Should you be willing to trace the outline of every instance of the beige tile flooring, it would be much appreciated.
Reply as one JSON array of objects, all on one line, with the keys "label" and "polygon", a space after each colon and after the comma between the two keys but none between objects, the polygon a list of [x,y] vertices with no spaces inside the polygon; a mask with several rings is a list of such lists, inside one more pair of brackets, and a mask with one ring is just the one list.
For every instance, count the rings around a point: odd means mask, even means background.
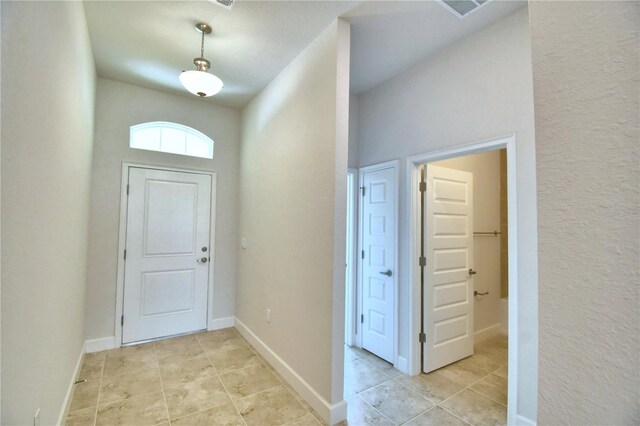
[{"label": "beige tile flooring", "polygon": [[76,384],[66,425],[261,425],[316,426],[320,424],[312,410],[234,329],[230,328],[174,338],[136,346],[85,355],[79,379],[87,381]]},{"label": "beige tile flooring", "polygon": [[[66,425],[260,425],[318,426],[321,422],[311,408],[235,330],[231,328],[174,338],[141,345],[85,355],[79,378],[82,382],[76,384]],[[384,361],[364,351],[347,348],[345,352],[345,394],[349,401],[348,420],[342,425],[357,426],[402,424],[419,425],[473,424],[477,425],[506,423],[506,339],[494,339],[478,345],[474,356],[430,374],[413,377],[405,376]]]},{"label": "beige tile flooring", "polygon": [[477,426],[506,424],[507,400],[507,336],[499,335],[476,345],[474,355],[428,374],[411,377],[403,374],[387,362],[364,350],[346,347],[345,352],[345,398],[348,402],[348,420],[344,423],[350,426],[371,425],[405,425],[409,426],[454,425],[472,425]]}]

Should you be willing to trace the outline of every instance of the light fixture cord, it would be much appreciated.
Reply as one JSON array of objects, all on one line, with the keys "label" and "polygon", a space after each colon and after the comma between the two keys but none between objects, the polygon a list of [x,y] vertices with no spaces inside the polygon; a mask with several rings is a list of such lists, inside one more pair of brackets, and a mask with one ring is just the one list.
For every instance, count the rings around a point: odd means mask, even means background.
[{"label": "light fixture cord", "polygon": [[202,32],[201,45],[201,53],[200,57],[203,58],[204,58],[204,38],[205,34],[203,30]]}]

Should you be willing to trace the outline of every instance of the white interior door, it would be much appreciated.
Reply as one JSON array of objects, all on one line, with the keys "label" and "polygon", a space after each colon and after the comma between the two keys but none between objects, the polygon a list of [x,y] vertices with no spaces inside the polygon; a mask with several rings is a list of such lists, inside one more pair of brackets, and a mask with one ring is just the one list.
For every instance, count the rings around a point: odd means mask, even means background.
[{"label": "white interior door", "polygon": [[390,167],[382,169],[362,172],[363,200],[362,204],[361,225],[362,271],[361,285],[362,291],[362,310],[361,314],[362,332],[362,347],[389,362],[394,362],[395,317],[395,287],[396,225],[397,215],[396,198],[397,185],[395,168]]},{"label": "white interior door", "polygon": [[426,173],[426,183],[424,229],[426,266],[424,296],[426,342],[424,346],[424,371],[429,372],[473,354],[473,276],[470,272],[473,264],[473,177],[471,173],[427,164]]},{"label": "white interior door", "polygon": [[126,247],[122,343],[128,343],[205,329],[207,325],[207,303],[210,251],[210,229],[211,175],[158,170],[131,167],[129,174]]}]

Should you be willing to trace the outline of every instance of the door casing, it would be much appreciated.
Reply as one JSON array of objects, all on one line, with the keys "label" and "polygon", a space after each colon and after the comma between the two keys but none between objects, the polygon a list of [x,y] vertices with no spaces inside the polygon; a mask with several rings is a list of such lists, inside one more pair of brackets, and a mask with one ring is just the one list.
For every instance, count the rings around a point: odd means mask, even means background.
[{"label": "door casing", "polygon": [[347,264],[345,288],[345,343],[350,346],[356,345],[356,340],[357,322],[356,318],[357,314],[357,291],[356,287],[358,258],[357,259],[358,241],[358,170],[353,168],[348,168],[348,181],[349,187],[348,194],[347,223],[347,231],[346,235],[347,243]]},{"label": "door casing", "polygon": [[[365,173],[390,168],[394,168],[394,176],[396,183],[396,189],[394,203],[394,209],[396,217],[394,230],[395,236],[395,250],[393,262],[394,268],[393,278],[394,292],[394,316],[393,363],[396,367],[398,363],[398,339],[399,331],[398,327],[399,323],[398,313],[399,291],[398,284],[399,260],[399,228],[398,224],[399,210],[399,159],[359,168],[358,175],[358,254],[363,250],[363,231],[364,221],[362,216],[364,212],[362,203],[363,199],[361,195],[360,189],[364,184],[364,177]],[[362,259],[359,254],[357,257],[357,309],[356,322],[362,324],[357,320],[363,312],[363,306]],[[362,349],[362,338],[361,327],[357,327],[358,332],[356,336],[356,346]]]},{"label": "door casing", "polygon": [[209,273],[207,299],[207,328],[212,329],[215,260],[215,242],[217,173],[212,171],[180,168],[127,162],[122,162],[120,210],[117,263],[116,298],[114,325],[115,347],[122,347],[122,329],[121,318],[123,314],[124,280],[125,263],[124,252],[126,246],[127,218],[128,201],[127,190],[129,179],[129,172],[131,167],[168,171],[203,174],[211,176],[210,237],[210,259],[208,263]]},{"label": "door casing", "polygon": [[409,374],[414,375],[420,374],[421,364],[421,345],[418,339],[420,331],[420,304],[421,298],[419,257],[420,253],[420,194],[419,190],[420,176],[420,166],[432,162],[506,148],[507,154],[507,187],[509,235],[508,233],[509,297],[508,394],[507,421],[509,425],[517,425],[518,357],[518,340],[519,336],[518,319],[518,260],[517,251],[518,231],[517,208],[516,134],[510,134],[505,136],[454,147],[411,156],[406,159],[407,187],[407,222],[409,238],[407,242],[410,264],[410,304],[409,308],[410,326],[409,353]]}]

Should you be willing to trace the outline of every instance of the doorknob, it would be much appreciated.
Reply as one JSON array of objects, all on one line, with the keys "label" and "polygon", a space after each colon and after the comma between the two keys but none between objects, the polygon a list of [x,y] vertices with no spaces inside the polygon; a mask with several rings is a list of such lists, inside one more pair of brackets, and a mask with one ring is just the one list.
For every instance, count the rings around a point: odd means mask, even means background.
[{"label": "doorknob", "polygon": [[472,269],[469,269],[468,274],[470,275],[474,275],[478,273]]},{"label": "doorknob", "polygon": [[392,276],[392,271],[390,270],[386,270],[388,271],[382,271],[379,273],[387,276],[390,277]]},{"label": "doorknob", "polygon": [[201,263],[205,263],[209,260],[208,259],[207,257],[203,257],[201,258],[196,260],[197,262]]}]

